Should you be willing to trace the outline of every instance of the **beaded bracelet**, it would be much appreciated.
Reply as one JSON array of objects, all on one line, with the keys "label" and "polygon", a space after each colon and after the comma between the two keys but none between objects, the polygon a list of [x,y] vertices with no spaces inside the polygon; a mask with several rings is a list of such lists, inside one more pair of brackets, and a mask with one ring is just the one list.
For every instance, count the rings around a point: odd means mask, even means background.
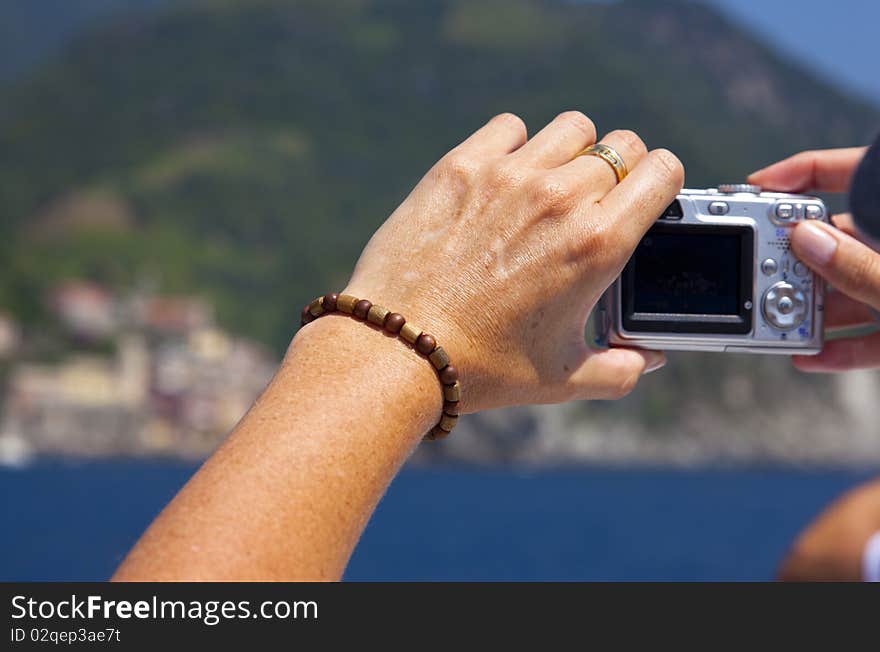
[{"label": "beaded bracelet", "polygon": [[407,322],[401,314],[392,312],[382,306],[373,304],[368,300],[355,297],[351,295],[331,293],[315,299],[303,308],[300,325],[304,326],[324,314],[339,312],[349,314],[358,319],[369,322],[400,338],[429,360],[437,373],[442,386],[444,401],[440,420],[424,438],[430,440],[442,439],[448,435],[457,423],[460,413],[459,405],[461,392],[457,369],[451,365],[446,351],[437,344],[433,336]]}]

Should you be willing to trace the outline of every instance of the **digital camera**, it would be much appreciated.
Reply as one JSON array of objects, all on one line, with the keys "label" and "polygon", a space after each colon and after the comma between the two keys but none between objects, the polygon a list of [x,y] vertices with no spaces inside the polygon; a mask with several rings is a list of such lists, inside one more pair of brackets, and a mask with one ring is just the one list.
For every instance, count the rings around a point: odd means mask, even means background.
[{"label": "digital camera", "polygon": [[683,190],[644,236],[619,278],[608,288],[595,313],[598,344],[669,350],[797,354],[816,354],[822,349],[824,283],[790,251],[791,229],[804,220],[830,221],[827,208],[819,198],[762,191],[759,187],[745,184],[730,184],[704,190]]}]

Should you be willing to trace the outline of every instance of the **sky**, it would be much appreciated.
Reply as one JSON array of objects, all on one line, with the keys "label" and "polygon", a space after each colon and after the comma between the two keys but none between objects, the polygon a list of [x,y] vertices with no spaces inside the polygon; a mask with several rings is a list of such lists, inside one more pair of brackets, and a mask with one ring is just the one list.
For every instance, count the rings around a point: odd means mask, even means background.
[{"label": "sky", "polygon": [[764,36],[768,44],[803,62],[839,86],[873,100],[874,104],[880,104],[880,0],[703,0],[722,9],[726,14]]},{"label": "sky", "polygon": [[[835,83],[867,98],[880,106],[880,0],[700,0],[721,9],[737,21],[763,36],[764,40],[784,53],[804,63]],[[39,0],[44,11],[64,21],[66,16],[56,10],[66,2],[78,0]],[[133,0],[89,0],[95,11]],[[137,0],[140,6],[159,5],[171,0]],[[4,4],[10,0],[0,0],[0,38],[2,40]],[[50,22],[48,36],[60,28]],[[0,56],[4,53],[4,43],[0,40]],[[30,15],[37,16],[40,12],[30,8]],[[0,61],[0,78],[3,72],[4,61]],[[38,0],[22,0],[35,3]]]}]

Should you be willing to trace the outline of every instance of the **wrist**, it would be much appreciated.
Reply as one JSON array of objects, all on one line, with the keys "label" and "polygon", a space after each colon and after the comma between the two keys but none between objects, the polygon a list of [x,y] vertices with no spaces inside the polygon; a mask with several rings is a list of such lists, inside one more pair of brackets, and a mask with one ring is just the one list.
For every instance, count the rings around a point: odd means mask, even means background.
[{"label": "wrist", "polygon": [[388,430],[413,437],[418,441],[437,421],[441,413],[443,401],[442,389],[432,365],[402,341],[374,326],[343,314],[325,315],[300,329],[291,343],[279,373],[281,382],[292,380],[298,384],[309,383],[317,393],[353,403],[352,407],[362,411],[360,417],[375,424],[385,425]]}]

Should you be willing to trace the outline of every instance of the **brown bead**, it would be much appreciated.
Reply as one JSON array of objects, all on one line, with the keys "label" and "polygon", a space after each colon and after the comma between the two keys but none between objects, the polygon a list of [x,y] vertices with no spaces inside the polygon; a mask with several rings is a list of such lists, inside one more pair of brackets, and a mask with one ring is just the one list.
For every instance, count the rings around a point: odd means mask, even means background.
[{"label": "brown bead", "polygon": [[461,396],[460,386],[460,382],[456,381],[453,385],[443,385],[443,393],[445,401],[459,401]]},{"label": "brown bead", "polygon": [[314,317],[318,317],[322,315],[325,311],[322,305],[322,298],[320,297],[315,299],[309,304],[308,309],[309,313]]},{"label": "brown bead", "polygon": [[390,313],[385,320],[385,328],[388,332],[396,334],[400,332],[405,323],[405,319],[400,313]]},{"label": "brown bead", "polygon": [[349,314],[352,314],[355,305],[359,300],[357,297],[345,294],[340,294],[337,298],[336,306],[339,311]]},{"label": "brown bead", "polygon": [[309,323],[315,319],[309,311],[309,307],[305,306],[301,314],[301,325],[305,325]]},{"label": "brown bead", "polygon": [[424,355],[430,354],[434,349],[436,345],[436,341],[434,337],[426,333],[422,333],[417,340],[415,345],[417,350]]},{"label": "brown bead", "polygon": [[373,304],[367,299],[362,299],[356,303],[352,312],[354,316],[360,319],[366,319],[368,313]]},{"label": "brown bead", "polygon": [[458,416],[443,414],[441,417],[440,421],[437,425],[444,431],[449,432],[454,428],[457,423],[459,417]]},{"label": "brown bead", "polygon": [[337,304],[337,300],[339,295],[335,293],[324,295],[322,304],[325,311],[331,312],[336,310]]},{"label": "brown bead", "polygon": [[384,322],[390,311],[384,307],[373,303],[367,314],[367,320],[373,324],[380,327],[384,326]]},{"label": "brown bead", "polygon": [[415,346],[418,339],[423,331],[407,321],[400,330],[400,337],[413,346]]},{"label": "brown bead", "polygon": [[458,371],[453,365],[449,364],[439,372],[439,380],[444,385],[453,385],[458,379]]},{"label": "brown bead", "polygon": [[460,402],[456,401],[455,402],[449,401],[444,401],[442,410],[446,414],[456,416],[460,414]]},{"label": "brown bead", "polygon": [[440,440],[448,436],[449,432],[444,430],[438,426],[434,426],[430,432],[425,436],[425,439],[430,440]]}]

